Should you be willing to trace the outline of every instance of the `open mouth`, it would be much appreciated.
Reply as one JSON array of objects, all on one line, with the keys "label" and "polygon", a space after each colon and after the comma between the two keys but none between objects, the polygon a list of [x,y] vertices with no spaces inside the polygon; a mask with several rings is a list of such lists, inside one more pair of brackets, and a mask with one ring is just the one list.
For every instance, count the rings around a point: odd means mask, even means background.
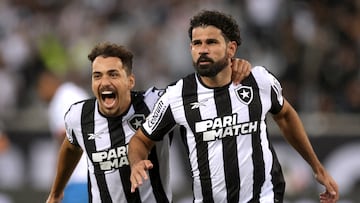
[{"label": "open mouth", "polygon": [[114,92],[110,91],[103,91],[101,94],[101,98],[106,108],[111,108],[115,104],[116,98],[116,94]]}]

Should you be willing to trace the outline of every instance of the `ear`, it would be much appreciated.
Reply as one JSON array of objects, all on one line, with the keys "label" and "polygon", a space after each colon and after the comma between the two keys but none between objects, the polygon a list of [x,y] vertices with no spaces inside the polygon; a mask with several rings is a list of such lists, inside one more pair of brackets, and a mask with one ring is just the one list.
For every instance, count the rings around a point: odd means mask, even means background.
[{"label": "ear", "polygon": [[129,89],[133,89],[135,85],[135,78],[134,74],[132,74],[128,76],[129,82]]},{"label": "ear", "polygon": [[238,47],[236,42],[234,41],[230,41],[228,44],[228,53],[230,58],[236,57],[235,56],[237,50],[237,46]]}]

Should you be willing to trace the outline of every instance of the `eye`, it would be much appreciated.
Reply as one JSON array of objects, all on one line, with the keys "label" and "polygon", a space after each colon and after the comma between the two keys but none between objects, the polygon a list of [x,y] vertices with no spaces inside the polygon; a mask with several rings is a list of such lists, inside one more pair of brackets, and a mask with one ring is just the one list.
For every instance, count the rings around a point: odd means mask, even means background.
[{"label": "eye", "polygon": [[196,46],[194,45],[200,45],[202,43],[198,40],[194,40],[192,43],[192,45]]},{"label": "eye", "polygon": [[97,80],[101,78],[101,75],[99,74],[95,74],[97,73],[93,74],[93,76],[92,76],[94,80]]},{"label": "eye", "polygon": [[115,78],[119,76],[119,73],[115,72],[111,72],[110,75],[110,77]]},{"label": "eye", "polygon": [[218,41],[214,39],[210,39],[205,42],[208,44],[217,44],[218,42]]}]

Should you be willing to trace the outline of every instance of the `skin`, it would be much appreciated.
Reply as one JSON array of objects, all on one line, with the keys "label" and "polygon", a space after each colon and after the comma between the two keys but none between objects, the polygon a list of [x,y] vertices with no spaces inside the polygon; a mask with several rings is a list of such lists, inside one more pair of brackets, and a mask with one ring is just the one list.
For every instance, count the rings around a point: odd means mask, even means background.
[{"label": "skin", "polygon": [[[325,186],[325,192],[320,194],[320,203],[335,203],[339,198],[338,186],[332,177],[328,173],[318,159],[313,149],[300,119],[297,113],[285,98],[282,110],[277,114],[272,116],[278,125],[287,141],[293,146],[310,165],[315,175],[316,180],[321,184]],[[192,30],[191,54],[195,65],[200,56],[205,54],[214,61],[217,61],[227,57],[229,61],[235,54],[237,47],[236,42],[227,42],[224,38],[220,29],[212,26],[197,27]],[[152,163],[147,159],[147,155],[154,145],[154,141],[151,140],[139,129],[129,142],[129,159],[131,167],[131,175],[130,179],[132,184],[131,191],[134,192],[136,188],[142,185],[148,178],[146,171],[153,167]],[[226,67],[214,77],[201,77],[202,82],[209,87],[220,87],[228,84],[231,80],[231,65]],[[205,67],[212,62],[202,62],[197,64]]]},{"label": "skin", "polygon": [[[125,112],[130,105],[131,99],[130,91],[134,87],[135,83],[135,78],[133,74],[128,75],[123,67],[123,63],[119,58],[115,57],[105,57],[99,56],[93,61],[92,82],[92,90],[99,103],[99,109],[102,114],[109,116],[118,116]],[[113,99],[108,98],[104,100],[103,95],[108,92],[111,92],[115,94],[115,98]]]},{"label": "skin", "polygon": [[[231,60],[234,56],[236,52],[237,46],[236,42],[232,41],[226,42],[222,35],[220,30],[213,26],[194,28],[192,33],[193,39],[190,46],[191,48],[191,53],[194,63],[197,62],[201,55],[205,55],[210,58],[214,61],[219,61],[225,57],[229,64],[231,64]],[[209,87],[219,87],[227,85],[231,80],[231,66],[229,65],[226,67],[214,77],[205,77],[201,76],[202,82]],[[206,62],[200,62],[198,66],[205,66],[212,62],[204,61]]]},{"label": "skin", "polygon": [[9,148],[10,144],[10,143],[6,134],[0,131],[0,155],[3,151],[4,152]]}]

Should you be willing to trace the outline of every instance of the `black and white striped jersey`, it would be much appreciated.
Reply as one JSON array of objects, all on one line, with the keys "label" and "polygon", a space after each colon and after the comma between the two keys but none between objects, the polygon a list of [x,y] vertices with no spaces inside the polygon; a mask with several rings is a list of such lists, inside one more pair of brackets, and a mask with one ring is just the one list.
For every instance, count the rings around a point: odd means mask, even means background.
[{"label": "black and white striped jersey", "polygon": [[193,190],[194,202],[216,203],[221,202],[282,202],[285,184],[280,165],[268,137],[266,122],[266,116],[268,112],[275,114],[281,110],[283,103],[282,89],[278,80],[263,67],[257,66],[252,69],[251,74],[238,85],[230,84],[224,87],[216,88],[209,88],[202,84],[197,75],[192,74],[167,87],[166,92],[159,100],[141,128],[144,133],[152,140],[161,140],[167,131],[178,123],[184,131],[182,139],[187,149],[193,177]]},{"label": "black and white striped jersey", "polygon": [[88,167],[88,173],[89,201],[95,203],[144,202],[152,203],[157,202],[171,202],[172,196],[169,180],[169,147],[170,143],[169,138],[165,138],[154,147],[148,157],[154,165],[153,169],[149,170],[150,181],[145,181],[142,186],[133,193],[130,192],[131,187],[130,178],[130,168],[127,156],[127,150],[129,141],[151,110],[163,91],[158,90],[154,88],[150,88],[147,92],[131,92],[132,102],[130,107],[123,115],[116,117],[107,117],[101,114],[98,109],[98,104],[95,98],[73,104],[65,116],[65,121],[68,140],[75,145],[80,146],[87,155]]}]

